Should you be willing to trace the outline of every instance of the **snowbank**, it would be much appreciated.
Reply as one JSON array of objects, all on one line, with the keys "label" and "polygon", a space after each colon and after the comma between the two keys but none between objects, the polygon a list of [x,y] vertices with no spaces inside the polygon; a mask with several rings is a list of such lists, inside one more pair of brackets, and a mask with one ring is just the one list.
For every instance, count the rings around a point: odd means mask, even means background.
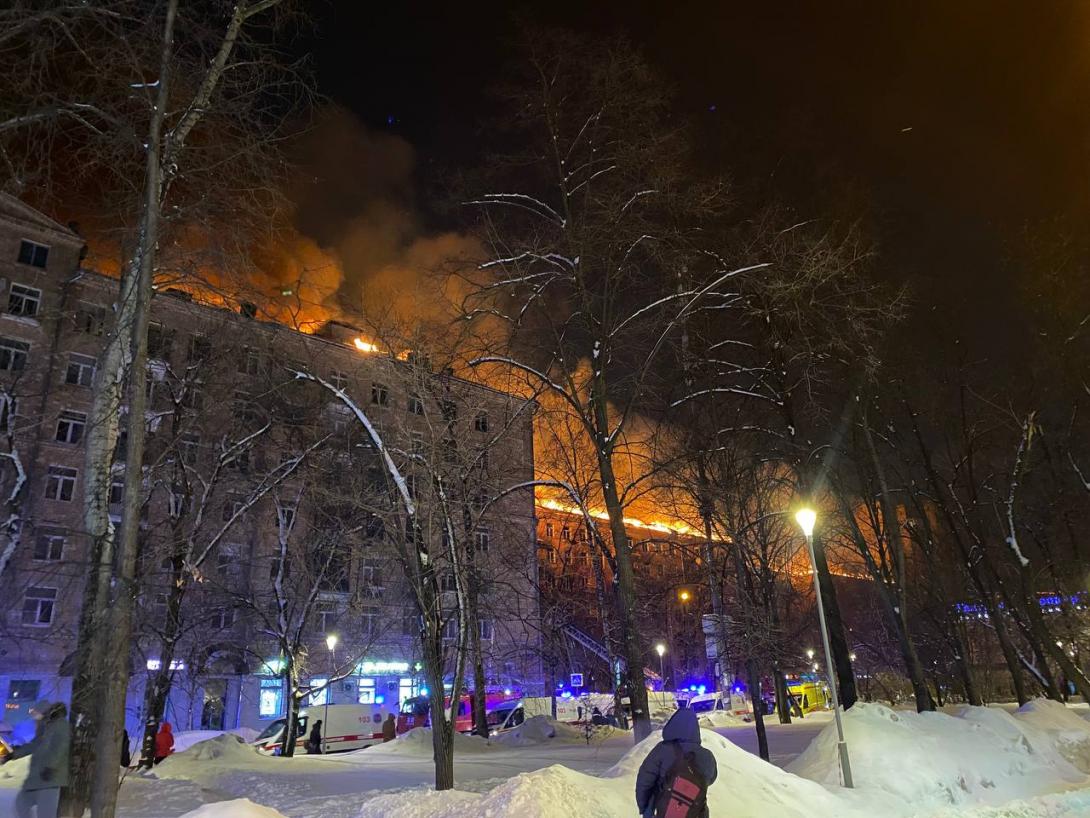
[{"label": "snowbank", "polygon": [[[657,731],[634,748],[600,778],[557,765],[516,776],[482,796],[455,791],[422,801],[420,790],[381,796],[365,803],[359,818],[377,818],[388,815],[416,818],[494,818],[498,816],[518,816],[522,818],[565,818],[577,814],[608,818],[628,818],[635,813],[633,797],[636,773],[645,756],[662,738]],[[854,810],[840,798],[814,782],[792,776],[765,763],[715,733],[702,730],[702,742],[716,757],[720,776],[708,792],[711,815],[752,816],[775,816],[779,818],[813,818],[817,815],[835,815],[839,818],[860,818],[867,812]]]},{"label": "snowbank", "polygon": [[256,804],[245,798],[219,802],[206,805],[184,814],[181,818],[285,818],[283,814],[273,809]]},{"label": "snowbank", "polygon": [[[908,807],[937,809],[949,805],[994,804],[1089,784],[1083,773],[1065,759],[1050,733],[1002,710],[991,708],[964,708],[957,717],[941,713],[896,712],[877,704],[858,704],[845,714],[844,727],[857,791],[890,795]],[[789,772],[828,785],[840,784],[835,726],[829,725],[788,768]],[[1033,708],[1033,717],[1060,719],[1048,709]]]},{"label": "snowbank", "polygon": [[[226,735],[234,736],[239,741],[248,744],[255,740],[259,732],[250,728],[243,727],[227,731],[197,730],[174,733],[175,743],[174,748],[176,752],[183,752],[198,743]],[[139,738],[134,739],[134,745],[138,748]]]},{"label": "snowbank", "polygon": [[554,720],[547,716],[539,715],[528,719],[521,725],[492,738],[492,744],[513,747],[540,744],[552,741],[559,743],[585,743],[584,731],[565,723]]},{"label": "snowbank", "polygon": [[1039,699],[1027,703],[1016,712],[1015,717],[1020,723],[1034,727],[1046,733],[1064,758],[1083,773],[1090,773],[1090,721],[1087,721],[1087,714],[1050,700]]},{"label": "snowbank", "polygon": [[741,727],[750,727],[751,723],[739,716],[734,715],[725,711],[710,711],[700,715],[698,720],[701,727],[707,729]]},{"label": "snowbank", "polygon": [[[346,754],[348,757],[366,754],[368,758],[378,754],[393,754],[431,757],[433,753],[431,728],[419,727],[411,730],[399,736],[394,740]],[[488,752],[492,749],[487,740],[479,736],[470,736],[454,733],[455,754]]]}]

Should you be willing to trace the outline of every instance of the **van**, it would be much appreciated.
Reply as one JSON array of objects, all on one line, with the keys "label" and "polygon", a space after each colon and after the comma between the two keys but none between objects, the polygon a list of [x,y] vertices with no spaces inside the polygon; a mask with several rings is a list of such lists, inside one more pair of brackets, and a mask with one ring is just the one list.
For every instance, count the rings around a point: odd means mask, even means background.
[{"label": "van", "polygon": [[[302,754],[311,728],[315,720],[322,720],[323,753],[327,753],[361,749],[383,741],[382,724],[389,713],[397,714],[394,709],[379,704],[332,704],[302,708],[299,713],[296,752]],[[269,724],[252,743],[261,753],[269,755],[280,755],[283,748],[284,735],[287,719],[281,718]]]},{"label": "van", "polygon": [[490,736],[518,727],[525,722],[525,710],[522,701],[510,701],[502,704],[487,713],[487,719]]}]

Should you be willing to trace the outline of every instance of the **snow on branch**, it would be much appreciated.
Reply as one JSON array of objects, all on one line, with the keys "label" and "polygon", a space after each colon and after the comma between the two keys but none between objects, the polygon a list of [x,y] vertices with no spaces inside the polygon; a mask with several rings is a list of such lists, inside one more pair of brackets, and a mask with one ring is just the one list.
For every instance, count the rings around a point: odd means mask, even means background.
[{"label": "snow on branch", "polygon": [[1028,567],[1029,561],[1024,555],[1020,547],[1017,536],[1014,515],[1014,506],[1021,473],[1023,470],[1025,457],[1031,445],[1034,428],[1034,413],[1030,413],[1022,423],[1022,433],[1017,450],[1014,465],[1012,472],[1008,497],[1005,504],[1008,529],[1007,543],[1023,568]]},{"label": "snow on branch", "polygon": [[539,216],[547,218],[562,228],[566,227],[566,220],[550,206],[536,198],[525,194],[508,193],[502,194],[487,194],[480,199],[470,200],[466,204],[486,206],[495,205],[510,206],[526,210]]},{"label": "snow on branch", "polygon": [[407,515],[415,520],[416,508],[408,488],[407,482],[391,456],[384,441],[366,413],[344,391],[320,377],[304,371],[289,369],[296,379],[312,381],[319,384],[338,398],[356,416],[367,432],[369,437],[381,456],[388,473],[395,482]]}]

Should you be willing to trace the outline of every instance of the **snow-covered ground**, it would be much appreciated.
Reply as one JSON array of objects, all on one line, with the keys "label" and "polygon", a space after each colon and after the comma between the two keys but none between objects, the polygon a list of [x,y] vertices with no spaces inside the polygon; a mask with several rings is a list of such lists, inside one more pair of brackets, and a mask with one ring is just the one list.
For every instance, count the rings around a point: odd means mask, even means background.
[{"label": "snow-covered ground", "polygon": [[[1071,818],[1090,815],[1090,723],[1081,712],[1050,702],[1034,702],[1015,713],[999,708],[965,708],[943,713],[918,715],[874,705],[858,705],[846,715],[845,723],[857,788],[851,791],[840,788],[831,715],[818,713],[792,725],[768,724],[774,766],[763,763],[754,754],[756,743],[751,725],[703,729],[703,742],[716,756],[720,777],[709,793],[711,814],[745,818],[860,818],[879,815],[894,818]],[[633,776],[658,735],[633,748],[629,734],[607,729],[594,732],[589,743],[579,730],[536,716],[520,728],[490,742],[461,736],[456,745],[456,791],[436,794],[428,786],[432,773],[430,736],[419,730],[388,744],[348,754],[281,759],[261,756],[229,734],[213,737],[167,759],[151,774],[128,774],[121,788],[120,815],[124,818],[430,818],[562,817],[575,814],[607,818],[633,816]],[[0,815],[11,815],[14,793],[27,769],[25,759],[0,768]]]}]

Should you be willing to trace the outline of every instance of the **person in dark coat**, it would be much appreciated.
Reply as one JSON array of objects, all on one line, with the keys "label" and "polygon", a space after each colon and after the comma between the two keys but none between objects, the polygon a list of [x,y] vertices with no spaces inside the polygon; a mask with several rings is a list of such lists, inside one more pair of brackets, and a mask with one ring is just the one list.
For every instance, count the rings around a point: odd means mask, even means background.
[{"label": "person in dark coat", "polygon": [[693,753],[695,767],[704,778],[709,789],[717,776],[717,766],[713,754],[701,746],[700,731],[697,715],[691,710],[686,708],[676,711],[663,728],[661,742],[652,749],[641,765],[637,774],[635,791],[637,807],[642,818],[653,818],[655,803],[661,790],[666,786],[669,773],[677,759],[677,750],[679,746],[683,754]]},{"label": "person in dark coat", "polygon": [[121,747],[121,751],[120,766],[127,769],[130,766],[131,762],[130,737],[126,729],[123,729],[123,733]]},{"label": "person in dark coat", "polygon": [[382,726],[383,738],[384,743],[395,739],[397,734],[397,729],[396,720],[394,715],[391,711],[388,715]]},{"label": "person in dark coat", "polygon": [[307,744],[307,750],[308,754],[322,754],[322,720],[316,720],[310,732]]},{"label": "person in dark coat", "polygon": [[172,732],[172,725],[168,722],[163,721],[155,738],[155,755],[154,762],[157,766],[160,763],[174,751],[174,738]]},{"label": "person in dark coat", "polygon": [[57,818],[61,788],[68,786],[69,747],[70,733],[65,704],[41,701],[34,705],[30,712],[37,722],[34,740],[14,749],[4,760],[13,760],[27,755],[31,756],[29,772],[16,798],[15,811],[17,818]]}]

